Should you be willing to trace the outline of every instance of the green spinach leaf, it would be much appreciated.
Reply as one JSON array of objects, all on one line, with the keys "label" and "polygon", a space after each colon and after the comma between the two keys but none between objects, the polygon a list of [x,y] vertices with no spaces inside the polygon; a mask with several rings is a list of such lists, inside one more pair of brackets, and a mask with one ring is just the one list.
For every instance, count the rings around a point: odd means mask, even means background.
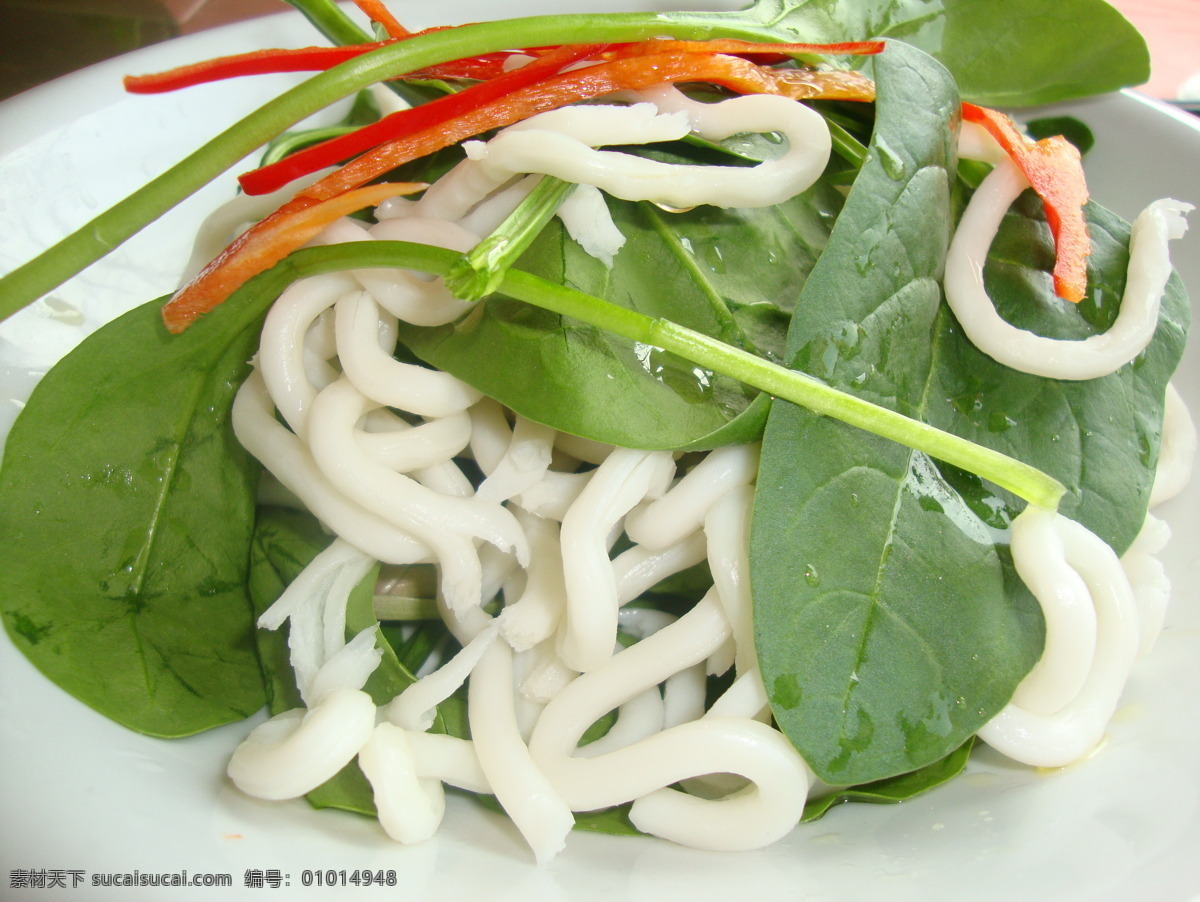
[{"label": "green spinach leaf", "polygon": [[962,773],[969,759],[974,740],[970,739],[945,758],[912,772],[886,779],[833,791],[825,795],[809,799],[805,806],[802,822],[807,823],[818,820],[835,806],[851,802],[860,802],[882,804],[894,804],[905,801],[938,787]]},{"label": "green spinach leaf", "polygon": [[[834,786],[870,782],[925,767],[956,749],[1002,706],[1040,652],[1042,637],[1036,604],[1009,585],[1016,583],[988,528],[976,518],[927,456],[780,402],[771,411],[765,435],[752,532],[751,575],[756,607],[756,636],[763,676],[777,721],[819,776]],[[877,120],[870,153],[822,256],[805,287],[787,339],[793,366],[884,405],[921,419],[927,409],[939,351],[932,340],[941,306],[939,279],[951,228],[951,195],[955,165],[952,125],[960,103],[952,81],[942,66],[916,49],[895,42],[878,62]]]},{"label": "green spinach leaf", "polygon": [[11,431],[0,473],[0,544],[6,557],[0,572],[0,605],[9,635],[26,657],[56,684],[110,718],[133,729],[160,736],[183,736],[250,715],[264,704],[262,680],[254,647],[245,578],[258,465],[237,445],[228,422],[229,405],[256,345],[265,300],[245,295],[240,303],[226,305],[182,336],[167,336],[156,301],[135,309],[92,335],[41,381]]},{"label": "green spinach leaf", "polygon": [[[602,441],[642,448],[701,448],[754,440],[761,430],[768,402],[730,378],[717,375],[650,346],[640,345],[519,302],[493,296],[459,323],[434,329],[401,326],[402,340],[422,359],[456,375],[531,419]],[[803,281],[822,250],[842,199],[833,188],[822,184],[774,209],[726,210],[704,207],[673,215],[647,203],[613,202],[614,219],[627,239],[611,270],[582,251],[555,222],[550,225],[518,263],[521,269],[651,316],[660,316],[770,357],[781,354],[784,330]]]},{"label": "green spinach leaf", "polygon": [[956,80],[962,97],[977,103],[996,106],[1033,105],[1071,99],[1143,83],[1149,78],[1149,53],[1138,31],[1114,8],[1102,0],[921,0],[759,0],[750,13],[776,28],[785,28],[801,41],[832,41],[881,37],[899,39],[925,50],[944,64]]}]

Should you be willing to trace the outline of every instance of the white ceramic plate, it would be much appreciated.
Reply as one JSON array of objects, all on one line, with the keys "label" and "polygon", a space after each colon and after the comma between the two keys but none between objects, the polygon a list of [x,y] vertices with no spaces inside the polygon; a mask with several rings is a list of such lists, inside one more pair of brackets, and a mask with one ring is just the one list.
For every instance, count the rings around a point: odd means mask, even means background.
[{"label": "white ceramic plate", "polygon": [[[1175,591],[1170,621],[1153,654],[1139,664],[1105,746],[1091,761],[1041,774],[981,753],[963,779],[902,806],[844,806],[764,852],[714,856],[657,841],[577,834],[549,867],[537,868],[511,824],[465,800],[453,799],[441,834],[421,847],[400,848],[365,818],[249,799],[230,787],[222,774],[227,755],[249,728],[236,724],[186,741],[154,741],[112,724],[47,683],[6,640],[0,640],[0,897],[16,899],[309,899],[382,894],[377,888],[303,886],[305,871],[395,870],[400,888],[381,891],[406,899],[635,900],[777,899],[1186,900],[1200,895],[1200,542],[1200,483],[1162,510],[1176,533],[1166,556]],[[106,207],[295,79],[283,76],[212,85],[165,97],[127,97],[120,90],[119,76],[259,47],[313,44],[312,30],[296,15],[224,28],[152,48],[60,80],[0,106],[0,271],[7,271]],[[231,178],[197,196],[45,302],[0,325],[0,436],[40,373],[92,328],[125,308],[174,288],[197,219],[233,192]],[[1200,130],[1195,122],[1131,93],[1072,106],[1097,132],[1098,146],[1088,162],[1093,196],[1129,218],[1150,200],[1170,194],[1200,205]],[[233,887],[209,890],[141,887],[135,893],[92,887],[93,874],[175,874],[228,873]],[[1200,225],[1172,250],[1184,280],[1200,293]],[[20,891],[10,886],[15,872],[61,873],[67,888]],[[1177,382],[1200,412],[1200,359],[1194,344]],[[447,20],[494,18],[477,3],[457,0],[438,7]],[[563,11],[554,0],[510,0],[506,13]],[[247,870],[277,874],[291,889],[247,886]]]}]

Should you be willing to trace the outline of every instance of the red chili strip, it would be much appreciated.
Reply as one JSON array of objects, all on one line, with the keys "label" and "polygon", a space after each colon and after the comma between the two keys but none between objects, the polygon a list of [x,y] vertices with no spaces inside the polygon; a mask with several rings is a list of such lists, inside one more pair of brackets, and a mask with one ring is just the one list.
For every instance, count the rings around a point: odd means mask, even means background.
[{"label": "red chili strip", "polygon": [[213,81],[242,76],[297,71],[321,71],[381,47],[390,42],[371,43],[336,47],[311,47],[291,49],[270,49],[216,58],[154,74],[124,77],[124,86],[127,91],[138,94],[163,93]]},{"label": "red chili strip", "polygon": [[963,119],[980,125],[994,137],[1025,176],[1044,204],[1046,218],[1055,242],[1056,261],[1053,272],[1054,287],[1057,295],[1070,302],[1078,302],[1085,296],[1087,284],[1087,258],[1092,250],[1083,208],[1089,197],[1078,148],[1059,135],[1034,141],[1019,131],[1011,119],[998,111],[968,103],[962,103]]},{"label": "red chili strip", "polygon": [[526,65],[453,94],[444,96],[417,107],[396,112],[358,130],[303,149],[276,162],[238,177],[243,189],[249,195],[268,194],[298,177],[340,162],[403,135],[443,126],[477,108],[484,107],[513,92],[555,75],[568,66],[601,51],[605,45],[569,45],[535,59]]}]

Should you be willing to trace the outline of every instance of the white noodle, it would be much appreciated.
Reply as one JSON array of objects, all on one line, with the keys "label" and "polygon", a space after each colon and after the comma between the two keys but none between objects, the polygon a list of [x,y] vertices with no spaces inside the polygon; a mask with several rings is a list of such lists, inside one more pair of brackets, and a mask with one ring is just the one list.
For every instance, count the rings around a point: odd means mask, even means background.
[{"label": "white noodle", "polygon": [[426,544],[341,495],[317,468],[310,454],[299,439],[276,421],[261,375],[256,370],[246,379],[235,398],[232,414],[233,427],[239,442],[255,457],[324,524],[333,532],[379,561],[396,564],[431,562],[432,553]]},{"label": "white noodle", "polygon": [[477,666],[468,687],[468,718],[480,765],[497,799],[526,839],[539,863],[548,861],[561,850],[574,821],[571,809],[532,758],[521,736],[514,711],[512,652],[504,642],[490,644]]},{"label": "white noodle", "polygon": [[[679,91],[670,87],[642,93],[653,96],[654,103],[620,107],[568,107],[536,115],[502,132],[485,145],[473,141],[463,145],[470,159],[483,163],[492,178],[479,181],[500,184],[513,172],[540,172],[579,184],[593,185],[614,196],[629,200],[650,200],[669,207],[686,208],[702,204],[743,207],[770,206],[806,190],[824,170],[832,146],[823,117],[798,102],[774,95],[747,95],[709,104],[692,101]],[[714,142],[744,132],[778,133],[788,141],[788,151],[778,158],[748,168],[669,164],[627,154],[593,149],[603,144],[644,143],[676,139],[688,133],[689,129]]]},{"label": "white noodle", "polygon": [[476,497],[500,503],[518,495],[539,481],[550,465],[555,430],[517,415],[508,448],[478,488]]},{"label": "white noodle", "polygon": [[255,728],[234,752],[227,769],[228,775],[237,787],[251,796],[270,800],[281,800],[302,796],[332,777],[353,759],[370,737],[375,725],[375,706],[368,695],[360,690],[342,689],[329,694],[316,706],[307,710],[295,709],[276,716]]},{"label": "white noodle", "polygon": [[1059,575],[1044,589],[1034,591],[1047,616],[1060,603],[1055,582],[1067,596],[1074,591],[1073,580],[1061,578],[1068,569],[1081,577],[1095,606],[1097,626],[1091,665],[1079,691],[1057,710],[1047,714],[1011,703],[979,731],[980,738],[1001,752],[1026,764],[1049,767],[1062,766],[1078,761],[1094,750],[1102,739],[1137,654],[1139,635],[1136,606],[1126,576],[1110,547],[1079,524],[1054,513],[1030,505],[1014,521],[1014,533],[1030,527],[1045,544],[1031,542],[1015,563],[1023,573],[1028,566],[1053,568]]},{"label": "white noodle", "polygon": [[530,559],[521,593],[499,614],[500,630],[505,640],[518,652],[526,651],[552,637],[565,613],[565,599],[566,595],[558,525],[518,509],[518,520],[522,525],[530,543]]},{"label": "white noodle", "polygon": [[370,295],[359,291],[343,297],[337,305],[336,323],[338,355],[344,371],[362,393],[378,403],[428,417],[441,417],[462,412],[480,399],[481,393],[447,373],[396,360],[389,349],[382,348],[377,338],[381,310]]},{"label": "white noodle", "polygon": [[382,723],[375,727],[371,736],[358,753],[358,764],[371,785],[379,822],[387,834],[398,842],[409,844],[421,842],[433,836],[442,822],[445,810],[445,796],[441,779],[420,775],[407,731],[390,723]]},{"label": "white noodle", "polygon": [[757,474],[759,445],[729,445],[710,452],[661,498],[631,513],[625,524],[626,532],[633,541],[652,549],[660,549],[676,543],[700,528],[709,509],[723,494],[735,487],[753,482]]},{"label": "white noodle", "polygon": [[317,317],[353,288],[353,282],[344,274],[329,274],[295,282],[284,291],[269,311],[265,321],[258,359],[259,368],[272,400],[292,430],[303,435],[308,411],[320,387],[313,384],[306,366],[304,337]]},{"label": "white noodle", "polygon": [[1132,229],[1127,283],[1117,318],[1107,332],[1079,340],[1056,340],[1012,326],[999,316],[983,284],[983,267],[991,244],[1010,205],[1029,184],[1012,161],[1002,161],[984,180],[971,199],[952,240],[947,258],[944,285],[946,298],[965,334],[980,350],[1004,365],[1049,378],[1078,380],[1102,377],[1130,362],[1148,345],[1157,327],[1160,302],[1171,270],[1167,242],[1181,237],[1186,229],[1185,213],[1192,209],[1191,205],[1168,199],[1153,202],[1135,219]]},{"label": "white noodle", "polygon": [[1157,468],[1150,498],[1150,506],[1155,506],[1176,496],[1189,483],[1197,451],[1197,431],[1188,409],[1174,386],[1168,382],[1165,397],[1165,407],[1162,437]]},{"label": "white noodle", "polygon": [[1121,564],[1127,576],[1137,604],[1139,631],[1139,657],[1148,653],[1153,647],[1165,621],[1171,586],[1163,565],[1156,555],[1164,549],[1172,533],[1165,522],[1149,514],[1145,522],[1134,541],[1121,558]]},{"label": "white noodle", "polygon": [[562,638],[560,653],[567,664],[580,671],[587,671],[601,664],[611,655],[617,632],[618,595],[615,576],[608,553],[611,534],[634,505],[649,495],[662,491],[674,468],[670,453],[617,449],[598,468],[563,520],[561,536],[567,599],[567,626]]}]

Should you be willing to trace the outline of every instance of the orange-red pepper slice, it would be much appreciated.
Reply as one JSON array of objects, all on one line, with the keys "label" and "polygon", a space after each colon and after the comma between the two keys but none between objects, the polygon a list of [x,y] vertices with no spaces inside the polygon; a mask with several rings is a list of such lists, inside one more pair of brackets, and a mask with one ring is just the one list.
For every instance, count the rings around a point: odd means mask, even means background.
[{"label": "orange-red pepper slice", "polygon": [[386,6],[379,0],[353,0],[356,6],[373,22],[382,26],[389,36],[395,39],[411,36],[410,32],[397,20]]},{"label": "orange-red pepper slice", "polygon": [[165,304],[161,313],[168,332],[180,333],[197,318],[211,310],[252,277],[269,268],[306,243],[334,221],[365,207],[377,205],[389,197],[413,193],[425,188],[425,184],[393,182],[362,187],[321,202],[308,200],[291,202],[247,230]]},{"label": "orange-red pepper slice", "polygon": [[1055,242],[1056,260],[1053,272],[1054,287],[1058,296],[1076,303],[1085,297],[1087,284],[1087,258],[1092,250],[1083,208],[1089,198],[1079,150],[1059,135],[1035,141],[1020,132],[1010,118],[995,110],[968,103],[962,103],[963,119],[981,125],[996,139],[1021,171],[1044,203],[1046,218]]},{"label": "orange-red pepper slice", "polygon": [[[252,195],[271,193],[298,177],[340,162],[395,138],[397,134],[410,133],[445,126],[448,139],[441,147],[456,143],[454,123],[475,109],[487,106],[515,91],[555,75],[566,67],[603,49],[604,45],[591,44],[562,47],[496,78],[476,84],[460,92],[443,96],[420,106],[399,111],[355,131],[300,150],[276,162],[239,176],[243,191]],[[479,133],[474,131],[464,137]]]}]

